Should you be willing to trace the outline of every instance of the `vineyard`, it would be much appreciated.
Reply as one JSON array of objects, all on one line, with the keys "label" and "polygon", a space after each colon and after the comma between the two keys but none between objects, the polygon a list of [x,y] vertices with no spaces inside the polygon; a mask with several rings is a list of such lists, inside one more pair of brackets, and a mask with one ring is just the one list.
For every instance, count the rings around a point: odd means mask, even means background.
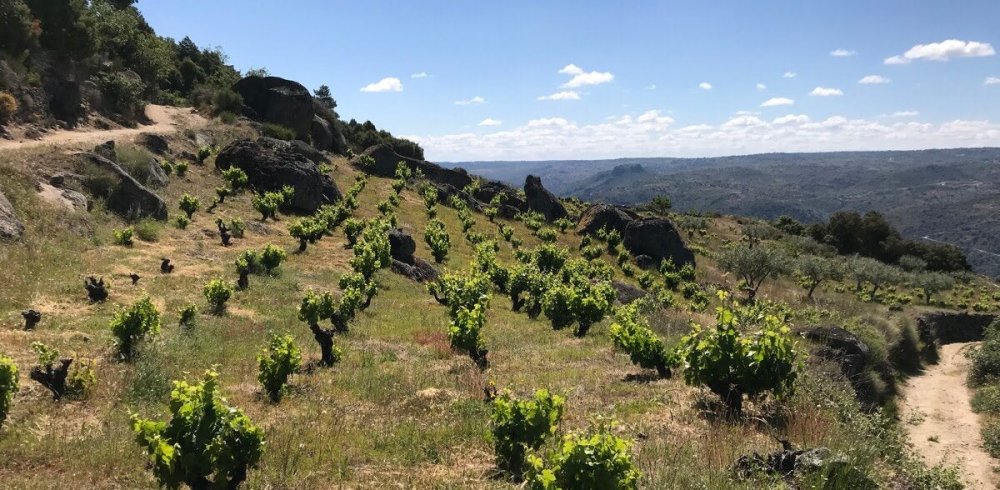
[{"label": "vineyard", "polygon": [[[486,203],[473,199],[482,181],[447,196],[403,160],[390,178],[375,175],[371,156],[333,157],[317,168],[345,193],[309,215],[293,209],[297,189],[257,190],[238,167],[217,171],[213,163],[221,147],[255,132],[249,126],[216,124],[171,136],[170,184],[158,191],[169,206],[169,220],[124,221],[97,200],[90,211],[70,212],[43,201],[35,191],[36,175],[75,171],[76,155],[43,147],[0,153],[0,185],[22,215],[26,227],[22,243],[0,244],[0,487],[45,489],[62,480],[93,488],[244,486],[250,488],[408,487],[430,488],[760,488],[788,483],[801,488],[960,488],[953,468],[925,466],[908,448],[894,409],[895,384],[918,369],[925,341],[917,338],[912,322],[924,311],[997,311],[1000,289],[973,274],[948,275],[837,255],[814,241],[744,217],[674,214],[665,209],[638,211],[644,216],[665,217],[678,228],[694,261],[648,263],[626,250],[621,232],[611,228],[578,234],[588,203],[564,200],[568,216],[552,220],[533,210],[505,217],[501,192]],[[840,325],[871,348],[860,382],[848,378],[807,331]],[[813,455],[812,463],[783,469],[768,458],[784,450]],[[409,277],[392,265],[405,255],[429,276]]]}]

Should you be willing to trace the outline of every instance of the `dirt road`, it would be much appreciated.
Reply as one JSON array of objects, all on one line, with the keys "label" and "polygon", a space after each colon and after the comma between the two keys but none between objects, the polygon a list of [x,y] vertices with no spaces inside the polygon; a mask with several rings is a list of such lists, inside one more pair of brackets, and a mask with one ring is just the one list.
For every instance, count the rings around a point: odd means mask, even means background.
[{"label": "dirt road", "polygon": [[42,145],[65,146],[78,145],[87,147],[99,144],[109,140],[122,140],[131,138],[140,133],[148,132],[163,134],[176,132],[178,127],[198,127],[205,124],[205,119],[197,114],[192,114],[189,108],[170,107],[150,104],[146,106],[146,114],[152,123],[148,125],[141,125],[134,128],[126,128],[106,130],[91,128],[55,131],[47,133],[39,140],[0,140],[0,151],[33,147]]},{"label": "dirt road", "polygon": [[931,465],[943,462],[959,465],[968,487],[976,489],[995,489],[998,481],[992,469],[996,463],[983,448],[978,417],[972,410],[970,401],[973,392],[966,386],[966,377],[970,364],[965,355],[966,350],[976,343],[957,343],[941,346],[940,363],[928,367],[925,374],[911,378],[903,389],[900,411],[903,424],[916,451]]}]

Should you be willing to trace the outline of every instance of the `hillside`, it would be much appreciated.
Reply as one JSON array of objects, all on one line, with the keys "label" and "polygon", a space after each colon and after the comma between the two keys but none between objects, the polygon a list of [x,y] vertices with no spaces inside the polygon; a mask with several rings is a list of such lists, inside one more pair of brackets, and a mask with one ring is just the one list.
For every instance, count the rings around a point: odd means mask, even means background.
[{"label": "hillside", "polygon": [[[184,230],[174,225],[178,200],[187,192],[208,203],[222,180],[210,157],[157,191],[169,204],[170,222],[147,220],[132,223],[137,235],[131,247],[114,244],[114,232],[129,225],[95,200],[91,211],[71,211],[43,200],[35,184],[56,173],[81,169],[75,150],[91,150],[85,143],[0,150],[0,185],[26,226],[21,241],[3,244],[0,267],[7,272],[0,300],[0,344],[25,374],[0,434],[0,479],[15,488],[44,488],[68,474],[92,487],[153,487],[155,482],[127,424],[129,412],[164,419],[171,380],[191,379],[215,365],[226,397],[263,429],[268,444],[259,466],[248,473],[248,487],[326,488],[330,485],[512,488],[512,482],[496,475],[484,388],[493,383],[522,397],[541,387],[567,398],[559,436],[589,427],[596,418],[616,420],[615,434],[631,441],[643,488],[755,488],[779,478],[763,473],[737,479],[730,468],[742,454],[780,450],[776,439],[786,439],[799,448],[827,447],[875,482],[916,488],[947,473],[929,473],[904,445],[901,426],[862,406],[893,406],[896,380],[907,372],[895,352],[905,352],[914,318],[927,311],[906,281],[887,288],[873,299],[853,292],[853,279],[824,282],[811,303],[792,275],[765,282],[758,295],[784,311],[795,333],[819,325],[843,325],[876,349],[865,371],[876,387],[859,403],[840,369],[817,352],[803,364],[793,397],[747,404],[748,417],[733,422],[715,417],[719,409],[710,392],[686,384],[680,374],[666,380],[646,373],[612,345],[607,316],[581,338],[553,329],[545,315],[534,320],[513,310],[506,294],[492,292],[483,334],[490,367],[480,371],[468,356],[449,348],[448,313],[421,284],[386,269],[375,274],[379,294],[335,341],[344,354],[332,368],[319,367],[316,343],[297,313],[305,291],[337,291],[337,278],[350,271],[352,253],[340,228],[300,252],[288,229],[297,218],[281,212],[276,220],[260,221],[248,192],[230,196],[210,214],[199,210]],[[725,217],[703,220],[674,214],[698,263],[690,287],[663,289],[655,275],[627,271],[606,254],[597,262],[607,263],[615,280],[658,292],[660,299],[644,309],[654,333],[672,347],[689,331],[689,321],[712,326],[717,287],[738,293],[737,280],[717,262],[728,244],[740,242],[743,218]],[[36,362],[31,343],[40,341],[76,359],[91,359],[97,382],[85,399],[53,401],[48,391],[25,375]],[[268,402],[258,385],[256,356],[272,331],[291,334],[308,367],[290,379],[291,389],[280,403]],[[288,252],[276,275],[251,275],[249,289],[235,292],[222,316],[210,314],[201,287],[212,278],[237,279],[233,263],[241,252],[274,244]],[[117,307],[130,305],[146,293],[162,316],[162,332],[147,340],[133,361],[117,361],[108,326]],[[248,124],[226,125],[215,121],[202,128],[182,128],[167,136],[170,158],[197,153],[197,141],[209,141],[219,148],[255,132]],[[430,260],[432,252],[420,237],[428,222],[419,178],[401,190],[399,206],[392,208],[401,228],[416,237],[415,256]],[[461,232],[461,212],[442,203],[436,212],[452,239],[443,270],[466,271],[476,253]],[[939,296],[938,309],[984,300],[995,311],[996,289],[976,277]],[[376,219],[378,204],[392,194],[391,179],[372,175],[357,197],[357,218]],[[499,241],[498,264],[516,265],[515,252],[483,214],[474,213],[472,230]],[[361,171],[344,157],[329,156],[329,173],[342,191],[351,188]],[[238,218],[247,223],[245,235],[226,248],[220,244],[214,220]],[[110,300],[90,303],[81,285],[84,276],[100,276],[110,283]],[[523,222],[498,218],[529,251],[543,243]],[[581,237],[572,231],[555,234],[555,244],[579,258]],[[32,331],[23,330],[19,312],[28,308],[40,311],[43,321]],[[178,327],[178,310],[188,303],[196,305],[196,326]],[[118,141],[119,156],[149,154],[126,139]],[[794,240],[775,235],[765,243],[794,253]],[[160,258],[169,257],[177,269],[170,274],[159,273]],[[799,337],[800,350],[813,350],[819,345]],[[817,475],[804,473],[792,479],[804,483]],[[873,441],[873,426],[886,435]],[[584,209],[568,204],[574,217]],[[142,276],[131,286],[130,273]]]},{"label": "hillside", "polygon": [[[658,195],[669,195],[676,210],[745,215],[769,220],[785,214],[807,223],[823,220],[838,210],[875,210],[885,214],[906,237],[917,238],[927,237],[961,247],[967,254],[972,265],[980,273],[1000,278],[1000,261],[991,238],[1000,232],[1000,223],[995,218],[1000,190],[1000,150],[991,148],[892,152],[842,152],[803,154],[769,154],[697,159],[640,159],[558,162],[473,162],[452,164],[507,182],[521,182],[528,173],[543,177],[557,194],[595,201],[622,204],[643,204]],[[641,165],[641,173],[633,168]]]}]

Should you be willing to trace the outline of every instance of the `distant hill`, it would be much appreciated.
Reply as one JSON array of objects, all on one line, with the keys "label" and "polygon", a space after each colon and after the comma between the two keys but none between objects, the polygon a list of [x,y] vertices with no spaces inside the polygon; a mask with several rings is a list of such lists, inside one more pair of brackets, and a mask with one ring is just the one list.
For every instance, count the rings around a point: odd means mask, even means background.
[{"label": "distant hill", "polygon": [[785,213],[807,223],[821,220],[838,210],[878,210],[908,237],[933,239],[957,245],[966,251],[976,271],[1000,278],[1000,250],[995,239],[1000,233],[1000,149],[992,148],[907,151],[804,153],[780,153],[710,158],[648,158],[578,161],[514,162],[466,162],[449,164],[492,178],[513,183],[520,183],[528,173],[540,176],[544,184],[558,194],[587,200],[623,204],[643,203],[660,194],[669,196],[677,210],[710,211],[772,219]]}]

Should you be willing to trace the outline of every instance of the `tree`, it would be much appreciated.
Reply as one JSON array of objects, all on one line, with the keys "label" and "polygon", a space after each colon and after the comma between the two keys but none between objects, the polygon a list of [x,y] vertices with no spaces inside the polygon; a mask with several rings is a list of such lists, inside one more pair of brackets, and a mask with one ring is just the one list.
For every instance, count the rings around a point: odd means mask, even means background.
[{"label": "tree", "polygon": [[242,411],[229,405],[218,391],[218,374],[210,369],[204,375],[201,382],[192,385],[184,381],[174,381],[169,406],[172,417],[167,423],[141,418],[136,414],[130,414],[132,430],[136,433],[138,442],[151,457],[153,474],[162,486],[176,490],[183,483],[193,489],[222,488],[236,489],[246,478],[248,470],[257,466],[264,451],[264,434]]},{"label": "tree", "polygon": [[775,219],[773,223],[774,227],[789,235],[798,236],[803,236],[806,232],[806,227],[790,216],[786,215],[782,215]]},{"label": "tree", "polygon": [[916,285],[923,293],[926,303],[930,305],[932,295],[942,291],[948,290],[954,287],[954,280],[951,276],[941,273],[931,272],[920,274],[915,279]]},{"label": "tree", "polygon": [[654,212],[660,214],[665,214],[669,212],[672,208],[672,201],[668,196],[664,195],[659,195],[652,198],[650,205]]},{"label": "tree", "polygon": [[331,94],[330,88],[324,84],[314,91],[314,99],[327,109],[333,112],[337,106],[337,103]]},{"label": "tree", "polygon": [[806,255],[799,258],[796,262],[796,270],[803,279],[804,285],[808,292],[807,296],[811,301],[815,290],[824,280],[836,280],[842,278],[842,272],[838,264],[831,260],[813,255]]},{"label": "tree", "polygon": [[320,364],[324,366],[332,366],[341,356],[341,350],[334,345],[333,338],[334,330],[320,327],[319,322],[324,319],[331,318],[336,309],[332,295],[327,292],[319,294],[309,289],[303,299],[299,308],[298,315],[299,320],[304,321],[309,325],[310,329],[321,349],[321,359]]},{"label": "tree", "polygon": [[754,301],[758,290],[764,281],[769,277],[780,275],[786,268],[785,257],[775,249],[769,247],[761,246],[751,248],[738,245],[726,249],[718,259],[719,264],[723,269],[740,277],[743,283],[742,288],[746,290],[750,301]]}]

